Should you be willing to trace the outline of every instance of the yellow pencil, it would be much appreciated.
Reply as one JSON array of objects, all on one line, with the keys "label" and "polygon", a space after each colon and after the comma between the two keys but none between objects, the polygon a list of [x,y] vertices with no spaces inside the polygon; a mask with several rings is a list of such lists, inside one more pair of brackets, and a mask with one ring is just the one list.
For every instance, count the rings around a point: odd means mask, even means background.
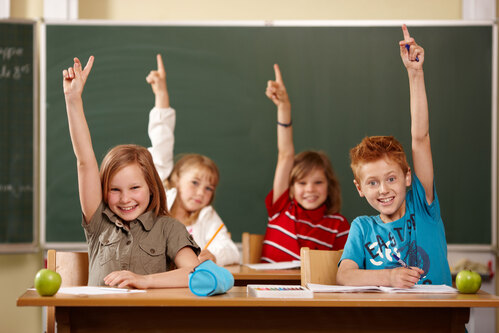
[{"label": "yellow pencil", "polygon": [[222,222],[221,224],[214,234],[204,247],[204,250],[207,249],[207,248],[217,235],[224,225]]}]

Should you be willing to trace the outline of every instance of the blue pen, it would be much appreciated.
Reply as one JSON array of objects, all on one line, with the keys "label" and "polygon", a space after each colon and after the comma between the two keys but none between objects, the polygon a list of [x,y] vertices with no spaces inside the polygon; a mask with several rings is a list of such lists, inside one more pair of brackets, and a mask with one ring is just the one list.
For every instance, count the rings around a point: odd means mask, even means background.
[{"label": "blue pen", "polygon": [[394,253],[392,255],[394,258],[402,267],[410,269],[410,267],[401,259]]},{"label": "blue pen", "polygon": [[[410,52],[410,45],[406,44],[405,46],[408,52],[409,50]],[[419,62],[419,58],[417,56],[416,58],[416,62]]]}]

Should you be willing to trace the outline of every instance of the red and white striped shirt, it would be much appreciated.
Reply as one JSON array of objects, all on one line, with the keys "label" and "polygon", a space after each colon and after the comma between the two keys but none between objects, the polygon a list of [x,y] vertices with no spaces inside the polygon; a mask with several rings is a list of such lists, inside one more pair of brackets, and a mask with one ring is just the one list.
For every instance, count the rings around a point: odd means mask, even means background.
[{"label": "red and white striped shirt", "polygon": [[347,239],[350,226],[346,218],[340,214],[326,215],[326,208],[325,204],[313,210],[307,210],[301,207],[296,201],[289,198],[289,190],[288,188],[274,204],[272,204],[273,194],[273,190],[268,194],[265,200],[269,218],[268,224],[262,249],[262,262],[278,262],[285,261],[300,260],[300,247],[309,247],[310,249],[329,250],[338,250],[343,249]]}]

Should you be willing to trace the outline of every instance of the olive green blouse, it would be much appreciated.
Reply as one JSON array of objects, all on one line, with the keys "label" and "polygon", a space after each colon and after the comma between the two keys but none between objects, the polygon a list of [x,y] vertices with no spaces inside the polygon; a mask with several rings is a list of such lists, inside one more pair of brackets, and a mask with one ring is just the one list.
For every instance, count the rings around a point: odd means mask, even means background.
[{"label": "olive green blouse", "polygon": [[164,216],[155,217],[152,211],[145,212],[136,219],[130,222],[124,222],[102,202],[88,225],[83,218],[82,224],[88,244],[89,262],[89,286],[97,286],[104,285],[103,278],[113,271],[127,270],[144,275],[168,271],[174,264],[174,260],[178,251],[187,246],[191,247],[195,253],[199,255],[200,249],[186,229],[184,225],[172,217]]}]

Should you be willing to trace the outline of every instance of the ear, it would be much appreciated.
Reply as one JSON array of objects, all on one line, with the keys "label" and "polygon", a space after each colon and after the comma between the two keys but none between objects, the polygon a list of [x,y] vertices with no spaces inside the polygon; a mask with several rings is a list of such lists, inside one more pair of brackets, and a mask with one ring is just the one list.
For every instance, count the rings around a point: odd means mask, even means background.
[{"label": "ear", "polygon": [[411,186],[412,181],[411,170],[410,168],[409,168],[405,176],[405,180],[406,186],[407,187]]},{"label": "ear", "polygon": [[354,178],[353,182],[357,190],[360,197],[364,197],[364,195],[362,191],[360,186],[356,180]]}]

